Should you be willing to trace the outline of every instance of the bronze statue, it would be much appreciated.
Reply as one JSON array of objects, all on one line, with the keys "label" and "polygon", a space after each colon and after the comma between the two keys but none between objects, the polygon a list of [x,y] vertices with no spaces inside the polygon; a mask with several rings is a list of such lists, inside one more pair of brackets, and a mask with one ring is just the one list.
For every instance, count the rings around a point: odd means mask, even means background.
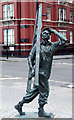
[{"label": "bronze statue", "polygon": [[[54,114],[50,113],[46,113],[44,110],[44,106],[47,102],[47,99],[49,95],[49,84],[48,80],[50,76],[52,64],[54,52],[59,49],[63,47],[67,41],[67,39],[60,34],[55,30],[50,28],[46,28],[42,31],[41,36],[42,38],[42,42],[40,44],[40,59],[39,63],[40,61],[39,66],[39,86],[36,86],[34,83],[33,89],[32,89],[28,92],[26,94],[20,102],[16,105],[15,104],[15,108],[19,113],[21,115],[25,115],[25,112],[22,112],[22,107],[24,103],[28,103],[31,102],[39,93],[39,97],[38,102],[39,103],[38,114],[39,117],[50,117]],[[35,64],[36,48],[36,44],[35,44],[30,53],[29,58],[29,66],[32,72],[29,74],[29,78],[30,76],[31,78],[35,76]],[[52,42],[48,41],[50,40],[50,37],[51,33],[52,33],[58,36],[61,39],[57,42]]]}]

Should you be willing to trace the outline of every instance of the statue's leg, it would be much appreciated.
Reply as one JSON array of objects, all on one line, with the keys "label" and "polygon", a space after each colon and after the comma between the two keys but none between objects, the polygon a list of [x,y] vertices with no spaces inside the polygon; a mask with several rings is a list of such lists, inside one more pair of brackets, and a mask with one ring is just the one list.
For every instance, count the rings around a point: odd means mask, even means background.
[{"label": "statue's leg", "polygon": [[30,102],[39,94],[38,87],[34,86],[32,90],[31,91],[26,93],[26,94],[23,98],[18,104],[14,106],[17,111],[18,111],[20,115],[25,115],[25,112],[22,112],[22,107],[24,103],[29,103]]},{"label": "statue's leg", "polygon": [[39,92],[39,104],[44,104],[42,105],[47,104],[47,99],[49,95],[49,85],[48,78],[47,78],[44,76],[40,74],[39,77],[39,88],[38,86]]},{"label": "statue's leg", "polygon": [[39,106],[38,113],[39,117],[48,117],[49,118],[53,116],[53,114],[51,113],[46,113],[44,110],[44,106],[47,102],[47,99],[49,95],[49,84],[48,80],[45,76],[41,75],[39,77]]}]

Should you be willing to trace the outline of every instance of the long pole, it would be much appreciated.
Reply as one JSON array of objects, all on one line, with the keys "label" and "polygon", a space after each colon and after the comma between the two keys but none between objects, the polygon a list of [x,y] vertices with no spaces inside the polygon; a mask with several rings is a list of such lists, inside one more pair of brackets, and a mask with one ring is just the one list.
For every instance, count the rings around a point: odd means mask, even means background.
[{"label": "long pole", "polygon": [[38,9],[38,0],[36,0],[36,13]]},{"label": "long pole", "polygon": [[6,30],[7,36],[7,60],[8,58],[8,29]]},{"label": "long pole", "polygon": [[19,1],[19,57],[21,57],[21,33],[20,29],[21,17],[21,1]]},{"label": "long pole", "polygon": [[[36,42],[35,39],[36,33],[37,35],[37,30],[38,18],[38,0],[36,0],[36,18],[34,30],[33,39],[33,43],[32,48]],[[30,79],[28,76],[27,89],[27,90],[25,91],[30,92],[31,89],[32,77]],[[29,75],[31,72],[30,67],[29,69]]]},{"label": "long pole", "polygon": [[38,23],[37,34],[36,47],[36,55],[35,68],[35,83],[34,83],[37,87],[39,84],[39,68],[40,54],[40,39],[41,35],[42,21],[42,4],[40,4],[39,7],[39,12],[38,19]]},{"label": "long pole", "polygon": [[33,47],[36,41],[35,40],[36,33],[37,31],[38,19],[38,11],[39,5],[38,4],[38,0],[36,0],[36,18],[34,30],[33,39],[33,46],[31,47]]},{"label": "long pole", "polygon": [[[6,30],[7,38],[7,60],[8,58],[8,27]],[[7,7],[7,11],[9,12],[10,11],[10,7],[8,3]],[[9,20],[8,22],[8,26],[9,28]],[[7,12],[7,16],[8,14]]]}]

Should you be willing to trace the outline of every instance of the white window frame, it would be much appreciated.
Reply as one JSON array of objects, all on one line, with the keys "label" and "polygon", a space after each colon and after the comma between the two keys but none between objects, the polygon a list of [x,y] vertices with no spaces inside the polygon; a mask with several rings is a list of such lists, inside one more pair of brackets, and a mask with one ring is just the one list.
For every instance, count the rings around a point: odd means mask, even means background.
[{"label": "white window frame", "polygon": [[14,4],[5,4],[7,5],[3,5],[3,19],[10,19],[12,16],[14,19]]},{"label": "white window frame", "polygon": [[[8,29],[8,45],[12,45],[15,44],[14,35],[14,29]],[[7,45],[7,29],[5,29],[3,30],[4,34],[4,45]]]},{"label": "white window frame", "polygon": [[47,6],[47,20],[51,20],[51,7],[49,6]]},{"label": "white window frame", "polygon": [[[64,21],[66,18],[66,9],[64,8],[59,8],[59,21]],[[62,10],[63,13],[61,13]],[[62,19],[61,17],[62,14]]]},{"label": "white window frame", "polygon": [[73,42],[73,33],[74,32],[70,31],[70,44],[74,43]]}]

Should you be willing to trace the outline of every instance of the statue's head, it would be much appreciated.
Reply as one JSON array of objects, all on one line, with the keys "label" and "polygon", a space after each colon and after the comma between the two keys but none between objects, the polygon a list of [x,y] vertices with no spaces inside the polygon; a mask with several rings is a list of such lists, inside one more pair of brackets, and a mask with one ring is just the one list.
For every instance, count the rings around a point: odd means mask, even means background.
[{"label": "statue's head", "polygon": [[50,39],[50,34],[51,34],[49,30],[49,28],[44,28],[41,34],[42,39],[46,40]]}]

